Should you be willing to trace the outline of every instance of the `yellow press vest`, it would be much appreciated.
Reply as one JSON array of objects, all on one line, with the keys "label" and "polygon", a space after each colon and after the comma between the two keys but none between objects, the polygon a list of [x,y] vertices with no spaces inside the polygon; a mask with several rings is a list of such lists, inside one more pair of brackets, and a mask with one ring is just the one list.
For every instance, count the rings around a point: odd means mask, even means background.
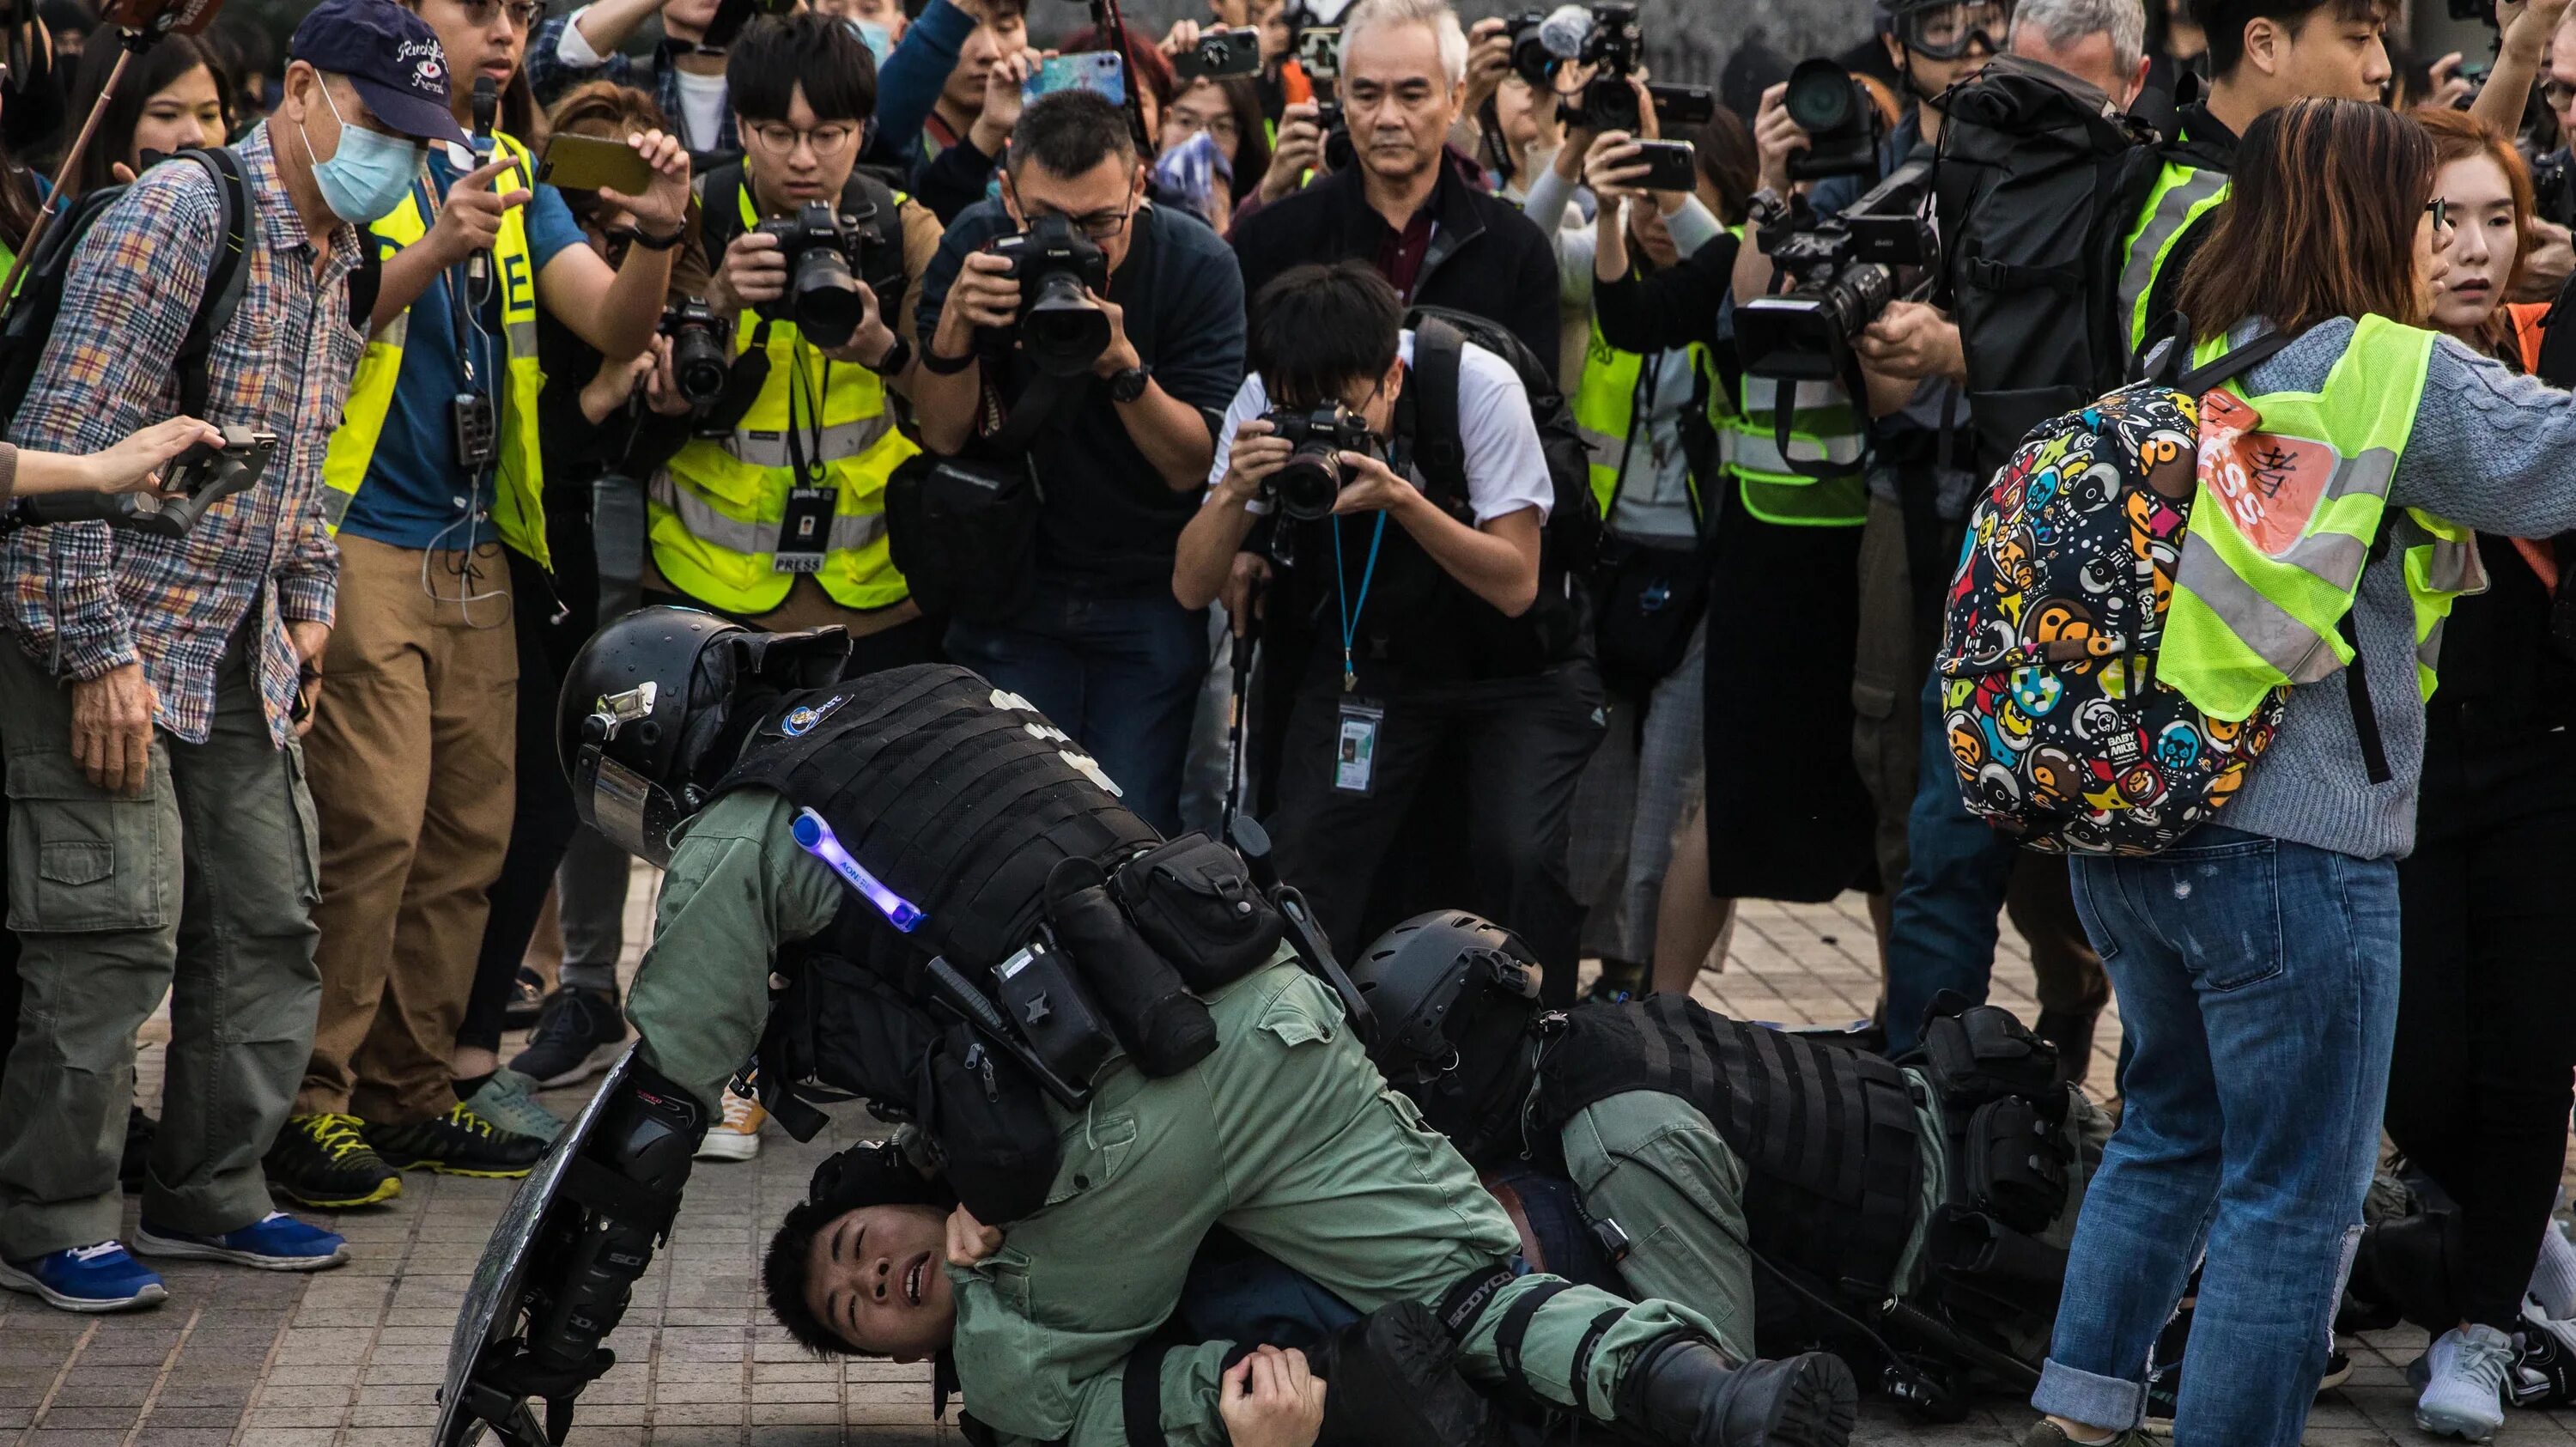
[{"label": "yellow press vest", "polygon": [[[545,381],[536,345],[536,279],[521,206],[506,209],[492,250],[494,278],[501,297],[503,374],[495,391],[500,420],[498,474],[493,517],[503,543],[549,568],[542,500],[542,464],[537,430],[538,402]],[[333,435],[325,457],[323,501],[328,528],[335,534],[367,475],[396,391],[411,312],[408,308],[368,342],[353,376],[340,427]],[[429,226],[416,184],[399,208],[371,226],[381,254],[388,256],[421,240]],[[496,188],[533,187],[534,168],[528,149],[512,136],[495,133],[494,143],[519,166],[495,179]]]},{"label": "yellow press vest", "polygon": [[[2351,607],[2372,542],[2387,519],[2387,491],[2411,433],[2434,340],[2431,332],[2368,315],[2319,391],[2246,394],[2233,381],[2200,401],[2197,487],[2157,658],[2157,675],[2211,717],[2243,721],[2274,689],[2328,678],[2353,658],[2337,627]],[[2413,604],[2419,689],[2428,699],[2434,691],[2441,627],[2455,598],[2485,586],[2472,530],[2409,507],[2407,516],[2424,538],[2405,547],[2404,573]],[[2195,359],[2209,361],[2229,349],[2225,338],[2201,343]]]},{"label": "yellow press vest", "polygon": [[2142,345],[2147,326],[2160,319],[2145,315],[2154,283],[2182,232],[2226,198],[2229,182],[2228,175],[2167,160],[2161,170],[2136,225],[2124,240],[2121,270],[2115,290],[2117,316],[2127,339],[2128,352],[2134,355]]},{"label": "yellow press vest", "polygon": [[[1640,422],[1636,415],[1636,400],[1645,360],[1641,354],[1613,348],[1602,335],[1596,316],[1590,323],[1590,338],[1584,369],[1572,405],[1574,421],[1587,450],[1590,486],[1606,523],[1610,518]],[[1721,433],[1734,421],[1722,387],[1715,382],[1704,347],[1693,343],[1688,349],[1695,373],[1707,384],[1709,420]],[[1698,477],[1690,477],[1689,490],[1694,516],[1700,515],[1703,507]]]},{"label": "yellow press vest", "polygon": [[[767,322],[747,310],[736,322],[737,356],[764,335],[769,364],[766,385],[729,436],[691,439],[656,476],[649,489],[649,533],[657,569],[674,587],[725,612],[746,616],[769,612],[786,602],[796,573],[780,566],[777,545],[797,479],[794,448],[836,494],[826,537],[818,540],[823,561],[813,575],[829,597],[846,608],[874,610],[906,599],[909,586],[891,561],[883,512],[887,477],[918,448],[894,428],[882,378],[855,363],[830,363],[784,318]],[[736,189],[745,230],[760,224],[747,175]]]}]

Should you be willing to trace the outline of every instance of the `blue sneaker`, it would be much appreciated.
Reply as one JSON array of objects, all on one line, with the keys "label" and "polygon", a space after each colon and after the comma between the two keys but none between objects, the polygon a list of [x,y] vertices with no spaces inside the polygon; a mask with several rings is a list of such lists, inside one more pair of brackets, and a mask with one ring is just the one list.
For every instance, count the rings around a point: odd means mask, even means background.
[{"label": "blue sneaker", "polygon": [[268,1270],[298,1272],[319,1270],[340,1264],[348,1258],[344,1238],[281,1212],[271,1212],[259,1221],[226,1233],[206,1235],[161,1228],[146,1222],[139,1225],[136,1249],[145,1255],[216,1260]]},{"label": "blue sneaker", "polygon": [[134,1260],[120,1243],[112,1239],[89,1246],[60,1250],[33,1258],[14,1261],[0,1260],[0,1288],[35,1295],[58,1309],[82,1313],[112,1312],[159,1304],[168,1294],[158,1274]]}]

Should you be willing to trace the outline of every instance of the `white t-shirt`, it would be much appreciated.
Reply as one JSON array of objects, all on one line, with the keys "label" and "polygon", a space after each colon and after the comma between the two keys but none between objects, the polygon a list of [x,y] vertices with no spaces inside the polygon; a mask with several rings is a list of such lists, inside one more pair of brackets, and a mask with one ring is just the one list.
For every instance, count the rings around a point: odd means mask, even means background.
[{"label": "white t-shirt", "polygon": [[[679,119],[685,144],[693,150],[704,151],[715,149],[728,97],[723,74],[698,74],[674,68],[673,72],[680,94],[682,114]],[[599,52],[582,33],[579,20],[589,6],[574,11],[558,45],[558,55],[565,66],[587,71],[605,65],[607,57]]]},{"label": "white t-shirt", "polygon": [[[1470,343],[1462,351],[1459,385],[1459,427],[1468,486],[1468,501],[1477,526],[1525,508],[1536,508],[1543,523],[1552,508],[1554,491],[1523,383],[1507,361]],[[1242,423],[1259,418],[1268,408],[1268,396],[1258,373],[1246,377],[1225,416],[1208,480],[1209,498],[1226,473],[1234,434]],[[1399,356],[1409,369],[1414,359],[1414,333],[1407,329],[1400,336]],[[1408,478],[1418,489],[1424,485],[1419,474],[1408,469]]]}]

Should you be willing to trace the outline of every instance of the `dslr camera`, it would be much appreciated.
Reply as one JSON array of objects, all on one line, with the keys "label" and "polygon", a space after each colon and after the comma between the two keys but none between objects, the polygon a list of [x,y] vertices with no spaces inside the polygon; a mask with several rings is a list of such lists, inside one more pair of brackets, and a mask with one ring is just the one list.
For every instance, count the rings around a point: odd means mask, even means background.
[{"label": "dslr camera", "polygon": [[[1535,89],[1564,98],[1563,115],[1570,127],[1637,132],[1642,120],[1631,78],[1639,66],[1642,37],[1638,7],[1635,3],[1564,4],[1552,12],[1526,11],[1506,19],[1513,69]],[[1660,121],[1668,128],[1703,124],[1714,117],[1714,94],[1705,87],[1655,84],[1648,87]],[[1578,95],[1566,97],[1557,84],[1558,73],[1568,64],[1595,68]]]},{"label": "dslr camera", "polygon": [[721,396],[728,382],[733,359],[730,347],[731,321],[719,315],[704,298],[686,297],[668,303],[659,322],[658,332],[672,341],[672,366],[681,396],[695,406],[709,406]]},{"label": "dslr camera", "polygon": [[1265,493],[1289,519],[1314,522],[1331,514],[1338,494],[1351,480],[1338,454],[1345,451],[1378,454],[1377,440],[1361,417],[1337,403],[1306,410],[1273,407],[1262,415],[1274,434],[1291,442],[1292,456],[1263,482]]},{"label": "dslr camera", "polygon": [[1760,248],[1794,284],[1787,293],[1763,296],[1736,309],[1737,340],[1746,373],[1782,381],[1837,381],[1853,371],[1851,341],[1900,294],[1900,271],[1936,269],[1940,250],[1931,226],[1918,213],[1932,181],[1933,160],[1925,158],[1908,162],[1834,218],[1819,221],[1801,197],[1788,217],[1758,233]]},{"label": "dslr camera", "polygon": [[825,349],[847,345],[865,316],[865,304],[859,294],[855,270],[861,264],[865,231],[875,219],[873,203],[862,203],[858,212],[840,212],[824,201],[807,201],[793,217],[764,220],[755,231],[777,238],[790,275],[784,298],[761,309],[761,315],[790,319],[806,339]]},{"label": "dslr camera", "polygon": [[1020,297],[1016,326],[1024,351],[1040,372],[1059,377],[1076,377],[1088,372],[1110,343],[1109,318],[1088,293],[1105,293],[1110,279],[1106,254],[1064,216],[1051,214],[1035,217],[1024,232],[994,238],[986,250],[1011,262],[1007,275],[1019,283]]},{"label": "dslr camera", "polygon": [[1883,118],[1874,99],[1839,61],[1820,57],[1803,61],[1792,69],[1783,99],[1784,110],[1806,131],[1811,145],[1789,157],[1788,170],[1793,181],[1866,173],[1876,170]]}]

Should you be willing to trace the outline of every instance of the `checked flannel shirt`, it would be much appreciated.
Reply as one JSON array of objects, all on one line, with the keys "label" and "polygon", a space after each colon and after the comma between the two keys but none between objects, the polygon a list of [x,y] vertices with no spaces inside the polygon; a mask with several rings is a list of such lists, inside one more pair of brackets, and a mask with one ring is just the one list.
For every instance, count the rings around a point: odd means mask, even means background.
[{"label": "checked flannel shirt", "polygon": [[[184,742],[203,743],[211,728],[218,663],[229,639],[247,620],[258,629],[257,675],[273,740],[284,746],[299,673],[285,624],[333,621],[339,558],[320,511],[322,463],[366,337],[351,315],[348,279],[361,257],[358,229],[339,225],[324,261],[286,193],[265,123],[237,148],[255,215],[240,306],[208,356],[209,421],[274,431],[279,445],[258,485],[210,508],[184,538],[166,538],[85,522],[19,530],[0,542],[9,624],[26,651],[61,677],[86,681],[138,660],[157,695],[156,723]],[[7,435],[22,448],[76,454],[93,453],[179,411],[171,363],[192,320],[220,237],[216,182],[193,161],[155,166],[100,216],[78,247],[37,376]]]},{"label": "checked flannel shirt", "polygon": [[[683,141],[687,140],[674,46],[666,40],[658,46],[649,64],[623,53],[607,55],[599,67],[575,67],[566,61],[559,50],[565,33],[579,10],[545,20],[528,40],[524,64],[530,84],[541,106],[551,106],[576,85],[604,79],[625,86],[644,88],[638,73],[647,73],[657,105]],[[693,172],[700,174],[742,154],[731,104],[720,108],[717,137],[711,150],[690,150]]]}]

